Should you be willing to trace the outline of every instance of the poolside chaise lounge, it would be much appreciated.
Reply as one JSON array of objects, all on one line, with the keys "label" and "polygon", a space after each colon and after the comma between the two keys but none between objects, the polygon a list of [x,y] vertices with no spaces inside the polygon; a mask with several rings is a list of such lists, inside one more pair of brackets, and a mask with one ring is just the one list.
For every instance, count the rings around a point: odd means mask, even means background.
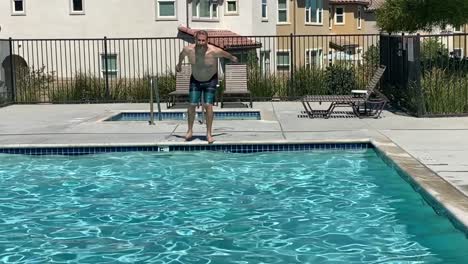
[{"label": "poolside chaise lounge", "polygon": [[224,96],[249,96],[249,105],[252,109],[253,106],[251,93],[248,89],[248,85],[247,66],[246,64],[239,64],[226,64],[225,71],[225,88],[223,92],[220,97],[221,107],[224,107]]},{"label": "poolside chaise lounge", "polygon": [[[336,107],[351,107],[355,115],[360,118],[364,115],[367,116],[371,116],[377,118],[379,117],[387,101],[387,99],[379,93],[375,89],[383,75],[387,66],[380,65],[369,82],[365,90],[352,90],[351,94],[343,95],[307,95],[302,97],[301,101],[308,116],[312,118],[315,116],[322,116],[326,118],[330,117]],[[327,102],[331,103],[327,110],[314,110],[311,105],[311,103],[320,103]],[[378,98],[370,98],[374,94],[378,94]]]},{"label": "poolside chaise lounge", "polygon": [[191,72],[191,65],[189,64],[183,64],[180,72],[176,72],[176,82],[175,91],[169,93],[169,99],[167,102],[167,107],[169,108],[174,106],[176,102],[179,97],[188,97],[189,93],[189,88]]}]

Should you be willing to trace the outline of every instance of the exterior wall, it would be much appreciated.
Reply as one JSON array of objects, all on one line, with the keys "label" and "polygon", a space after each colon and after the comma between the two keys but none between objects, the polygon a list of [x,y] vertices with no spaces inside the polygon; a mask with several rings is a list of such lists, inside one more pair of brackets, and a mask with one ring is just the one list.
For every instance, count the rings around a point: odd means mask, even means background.
[{"label": "exterior wall", "polygon": [[336,7],[344,7],[344,24],[336,24],[335,21],[336,21],[334,16],[331,32],[335,34],[362,34],[365,30],[366,25],[364,22],[364,8],[361,9],[361,14],[362,18],[361,23],[361,29],[357,29],[357,19],[358,5],[351,5],[340,5],[332,6],[333,13],[335,13]]},{"label": "exterior wall", "polygon": [[[176,19],[157,20],[156,0],[84,0],[84,15],[70,14],[70,0],[57,0],[25,1],[25,15],[11,15],[11,0],[2,0],[0,4],[1,29],[0,38],[29,39],[54,39],[50,41],[34,41],[22,40],[14,42],[14,53],[24,58],[29,67],[36,70],[44,66],[44,72],[52,72],[57,76],[70,79],[80,71],[86,71],[102,77],[102,66],[101,56],[105,53],[103,36],[107,36],[107,53],[117,55],[118,77],[138,78],[147,74],[163,73],[172,70],[177,62],[178,53],[187,43],[176,38],[178,34],[177,26],[187,24],[186,0],[176,0]],[[225,14],[227,1],[218,1],[218,20],[203,20],[192,18],[192,4],[188,4],[189,24],[190,28],[211,29],[227,29],[242,35],[276,35],[276,1],[268,0],[268,21],[261,21],[261,1],[250,1],[238,0],[238,15]],[[96,40],[61,41],[55,39],[87,39],[88,37]],[[122,40],[114,38],[150,38],[148,39]],[[159,37],[170,37],[175,39],[155,39]]]},{"label": "exterior wall", "polygon": [[[330,45],[330,41],[345,47],[348,42],[354,45],[346,47],[346,52],[351,53],[353,60],[360,61],[364,52],[371,46],[375,45],[378,41],[378,37],[372,36],[356,36],[359,34],[378,34],[376,27],[370,23],[366,22],[367,19],[374,19],[373,14],[369,15],[365,10],[364,6],[361,7],[361,28],[357,29],[357,12],[359,4],[331,5],[328,0],[324,0],[323,5],[322,24],[316,25],[306,23],[305,0],[290,0],[288,3],[289,19],[288,23],[277,23],[277,34],[284,36],[278,40],[278,51],[291,51],[294,57],[290,55],[295,67],[301,67],[307,64],[310,57],[310,52],[321,52],[323,57],[319,67],[324,67],[333,61],[334,53],[339,52]],[[336,6],[344,7],[344,25],[336,25],[334,15]],[[307,36],[295,37],[292,42],[289,37],[290,34],[301,35],[314,35],[312,36]],[[339,35],[348,35],[355,34],[355,36],[336,36]],[[330,14],[333,18],[330,26]],[[332,13],[328,12],[331,8]]]},{"label": "exterior wall", "polygon": [[370,34],[379,34],[381,30],[377,27],[375,11],[364,11],[363,14],[364,15],[364,19],[363,23],[364,25],[362,30],[363,32],[361,33]]},{"label": "exterior wall", "polygon": [[11,16],[11,0],[0,1],[0,17],[4,18],[0,37],[27,38],[100,38],[104,36],[113,37],[133,37],[172,36],[177,35],[177,26],[181,21],[185,21],[185,7],[180,5],[183,1],[177,1],[177,20],[169,21],[156,21],[155,0],[145,1],[138,1],[138,5],[133,0],[102,0],[96,1],[84,0],[84,15],[70,15],[70,0],[55,0],[25,1],[26,16]]},{"label": "exterior wall", "polygon": [[[139,1],[129,0],[84,0],[84,15],[70,14],[70,0],[55,0],[25,1],[25,15],[11,15],[11,0],[2,0],[0,4],[0,15],[3,19],[0,23],[1,28],[0,38],[101,38],[105,36],[113,38],[146,37],[177,37],[177,27],[182,24],[187,24],[186,9],[186,0],[176,0],[176,19],[170,19],[158,20],[156,14],[156,0],[144,0]],[[276,31],[275,26],[276,17],[274,12],[276,5],[275,1],[268,1],[270,19],[263,23],[261,19],[261,1],[244,1],[238,0],[238,7],[239,11],[238,15],[225,15],[226,6],[224,1],[219,1],[218,14],[219,20],[200,20],[192,19],[192,7],[189,3],[189,26],[193,28],[228,29],[243,35],[274,35]]]},{"label": "exterior wall", "polygon": [[3,64],[6,63],[6,58],[9,54],[9,41],[7,40],[1,40],[0,38],[0,104],[2,100],[2,99],[6,99],[7,95],[7,86],[11,86],[6,81],[10,79],[5,75],[7,74],[6,69],[3,68]]}]

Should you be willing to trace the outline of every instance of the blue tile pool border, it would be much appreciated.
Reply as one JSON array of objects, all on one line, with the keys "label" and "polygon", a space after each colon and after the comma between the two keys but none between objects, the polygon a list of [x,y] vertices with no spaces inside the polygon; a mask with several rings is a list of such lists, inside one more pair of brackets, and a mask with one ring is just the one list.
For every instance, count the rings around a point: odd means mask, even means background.
[{"label": "blue tile pool border", "polygon": [[132,152],[136,151],[149,152],[194,151],[216,151],[238,153],[251,153],[262,152],[285,151],[323,151],[356,150],[365,150],[374,147],[369,143],[293,143],[281,144],[233,144],[193,145],[189,144],[171,145],[137,146],[75,146],[71,147],[67,146],[41,147],[0,147],[0,153],[9,154],[38,155],[85,155],[118,152]]}]

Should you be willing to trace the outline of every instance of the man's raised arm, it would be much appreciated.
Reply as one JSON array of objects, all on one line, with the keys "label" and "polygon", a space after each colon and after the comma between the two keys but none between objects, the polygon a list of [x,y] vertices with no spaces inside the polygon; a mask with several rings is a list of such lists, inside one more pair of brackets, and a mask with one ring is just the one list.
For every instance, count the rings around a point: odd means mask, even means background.
[{"label": "man's raised arm", "polygon": [[236,57],[229,53],[219,48],[217,48],[216,53],[217,57],[221,57],[226,58],[230,60],[235,63],[239,62],[238,61],[237,57]]}]

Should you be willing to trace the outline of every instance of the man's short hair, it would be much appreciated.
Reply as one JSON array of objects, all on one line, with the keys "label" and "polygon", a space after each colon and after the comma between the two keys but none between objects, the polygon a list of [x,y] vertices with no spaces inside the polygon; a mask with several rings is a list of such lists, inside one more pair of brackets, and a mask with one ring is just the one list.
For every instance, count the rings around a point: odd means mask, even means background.
[{"label": "man's short hair", "polygon": [[208,39],[208,32],[205,30],[200,30],[196,32],[194,36],[195,39],[198,38],[199,35],[205,35]]}]

